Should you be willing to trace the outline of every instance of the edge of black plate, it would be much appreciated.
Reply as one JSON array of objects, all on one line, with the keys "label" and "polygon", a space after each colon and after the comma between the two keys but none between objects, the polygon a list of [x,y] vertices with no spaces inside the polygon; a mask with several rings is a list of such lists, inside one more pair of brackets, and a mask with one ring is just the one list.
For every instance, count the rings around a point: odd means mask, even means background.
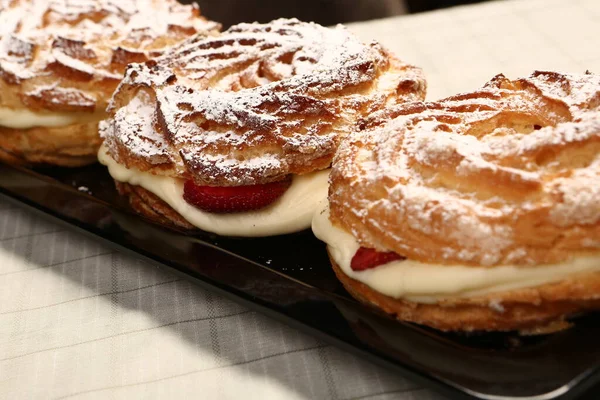
[{"label": "edge of black plate", "polygon": [[[237,255],[188,235],[165,229],[121,209],[29,169],[0,164],[0,195],[87,235],[95,237],[112,246],[170,270],[204,287],[241,303],[249,307],[394,371],[453,398],[546,400],[575,398],[600,381],[600,362],[552,390],[536,394],[506,396],[486,393],[458,383],[431,370],[423,370],[422,366],[411,364],[410,358],[401,359],[391,352],[387,343],[378,341],[390,323],[396,328],[399,324],[348,298],[321,290]],[[445,344],[428,337],[427,331],[411,325],[404,325],[403,338],[407,347],[417,342],[417,346],[429,343],[443,348]],[[195,269],[189,265],[189,256],[202,256],[202,268]],[[286,302],[280,302],[284,293]],[[243,268],[244,274],[237,273]]]}]

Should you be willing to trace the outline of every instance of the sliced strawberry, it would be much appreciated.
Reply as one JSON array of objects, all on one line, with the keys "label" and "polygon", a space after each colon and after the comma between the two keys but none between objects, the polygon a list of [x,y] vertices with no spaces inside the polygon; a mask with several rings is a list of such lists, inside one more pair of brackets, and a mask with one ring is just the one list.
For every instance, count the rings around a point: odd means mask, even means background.
[{"label": "sliced strawberry", "polygon": [[362,247],[356,252],[351,261],[351,268],[355,271],[361,271],[374,268],[376,267],[393,261],[406,259],[406,258],[394,252],[379,252],[374,249]]},{"label": "sliced strawberry", "polygon": [[282,181],[259,185],[219,187],[211,186],[200,186],[195,184],[193,180],[186,181],[184,185],[184,199],[192,205],[202,210],[213,213],[234,213],[255,210],[263,208],[273,203],[284,194],[291,184],[291,177]]}]

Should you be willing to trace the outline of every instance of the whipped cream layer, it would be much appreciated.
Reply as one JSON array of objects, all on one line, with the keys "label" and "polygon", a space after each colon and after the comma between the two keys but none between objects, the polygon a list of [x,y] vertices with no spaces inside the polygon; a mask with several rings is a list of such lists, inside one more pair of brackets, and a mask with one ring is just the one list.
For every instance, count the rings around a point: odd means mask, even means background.
[{"label": "whipped cream layer", "polygon": [[320,205],[312,223],[312,228],[315,235],[327,244],[330,255],[345,274],[381,293],[394,298],[400,298],[419,303],[434,303],[446,298],[457,297],[470,297],[516,289],[538,286],[559,281],[578,274],[600,271],[600,255],[588,257],[578,257],[566,262],[528,267],[509,265],[493,267],[477,267],[462,265],[447,265],[424,263],[410,260],[394,261],[366,271],[353,271],[350,266],[353,257],[360,246],[356,239],[349,233],[333,225],[329,218],[329,206],[326,200]]},{"label": "whipped cream layer", "polygon": [[53,112],[36,112],[26,109],[16,109],[0,107],[0,126],[13,129],[28,129],[36,127],[46,127],[50,128],[67,126],[75,124],[82,124],[101,120],[104,115],[103,112],[90,113],[74,112],[67,113]]},{"label": "whipped cream layer", "polygon": [[222,214],[216,214],[203,211],[186,202],[183,197],[183,180],[127,168],[110,157],[104,145],[100,149],[98,155],[99,161],[107,167],[111,176],[117,181],[139,186],[153,193],[168,204],[191,224],[205,231],[212,232],[226,236],[258,237],[278,235],[301,231],[310,227],[312,218],[320,202],[327,197],[329,169],[301,176],[294,176],[291,186],[277,201],[265,208],[256,211]]}]

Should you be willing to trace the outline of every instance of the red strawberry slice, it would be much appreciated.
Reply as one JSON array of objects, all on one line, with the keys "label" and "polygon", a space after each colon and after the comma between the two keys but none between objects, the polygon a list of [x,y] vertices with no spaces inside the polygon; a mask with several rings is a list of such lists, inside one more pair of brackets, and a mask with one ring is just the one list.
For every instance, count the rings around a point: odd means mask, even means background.
[{"label": "red strawberry slice", "polygon": [[221,187],[196,185],[193,180],[189,180],[184,183],[184,200],[196,207],[202,210],[213,213],[234,213],[255,210],[263,208],[273,203],[284,194],[291,184],[291,177],[282,181],[258,185]]},{"label": "red strawberry slice", "polygon": [[406,259],[406,258],[394,252],[379,252],[374,249],[361,247],[356,252],[351,261],[351,268],[355,271],[362,271],[376,267],[393,261]]}]

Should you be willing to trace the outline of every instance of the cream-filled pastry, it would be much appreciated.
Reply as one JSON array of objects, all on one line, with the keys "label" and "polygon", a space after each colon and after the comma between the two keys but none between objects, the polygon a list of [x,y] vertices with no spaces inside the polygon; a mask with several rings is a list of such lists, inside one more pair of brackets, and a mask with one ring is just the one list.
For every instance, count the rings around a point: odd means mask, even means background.
[{"label": "cream-filled pastry", "polygon": [[109,118],[100,125],[105,144],[99,158],[107,166],[121,193],[127,197],[135,210],[160,222],[190,229],[196,228],[228,236],[268,236],[308,229],[319,201],[326,196],[327,171],[340,140],[363,118],[372,113],[407,101],[422,100],[425,93],[425,83],[420,69],[401,62],[376,43],[365,45],[343,27],[331,29],[311,23],[282,19],[266,24],[240,24],[215,37],[196,36],[156,60],[130,66],[109,107]]},{"label": "cream-filled pastry", "polygon": [[58,0],[0,0],[0,159],[11,163],[30,164],[42,163],[69,166],[76,166],[95,162],[99,145],[98,122],[106,116],[105,108],[122,77],[127,64],[131,62],[140,62],[161,54],[167,49],[200,32],[209,33],[218,30],[219,25],[202,18],[197,7],[181,5],[174,0],[123,1],[111,0],[80,1]]},{"label": "cream-filled pastry", "polygon": [[567,317],[600,307],[600,76],[590,74],[572,75],[537,71],[528,78],[511,81],[500,74],[480,90],[429,103],[418,102],[384,110],[363,121],[363,130],[349,135],[340,147],[331,171],[329,199],[313,219],[313,233],[325,242],[337,277],[354,297],[384,310],[397,318],[446,330],[518,330],[530,332],[545,332],[565,327]]}]

